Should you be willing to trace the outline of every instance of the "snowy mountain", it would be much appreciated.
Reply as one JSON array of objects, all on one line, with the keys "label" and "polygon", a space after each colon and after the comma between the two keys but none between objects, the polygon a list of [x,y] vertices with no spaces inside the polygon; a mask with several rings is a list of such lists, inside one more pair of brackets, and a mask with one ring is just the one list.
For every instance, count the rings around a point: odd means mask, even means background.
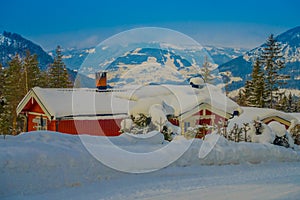
[{"label": "snowy mountain", "polygon": [[208,45],[210,46],[203,46],[212,58],[216,64],[220,65],[225,63],[242,55],[248,51],[248,49],[244,48],[239,48],[221,47],[214,46]]},{"label": "snowy mountain", "polygon": [[[204,46],[204,48],[211,57],[215,64],[220,65],[229,61],[239,56],[244,54],[249,49],[241,48],[217,47],[213,46]],[[69,69],[78,70],[85,59],[88,55],[90,53],[94,53],[95,51],[95,47],[90,47],[92,48],[87,48],[79,49],[71,48],[63,49],[63,53],[64,55],[63,59],[66,65]],[[51,55],[56,51],[54,50],[53,50],[48,53]],[[173,50],[177,48],[173,46],[173,48],[169,47],[169,49]],[[198,53],[196,52],[192,52],[193,54]]]},{"label": "snowy mountain", "polygon": [[[224,48],[209,46],[204,47],[198,46],[178,46],[166,43],[148,42],[150,43],[132,43],[125,47],[120,45],[110,46],[98,46],[94,48],[81,49],[81,50],[72,49],[64,51],[64,61],[69,68],[78,70],[79,72],[93,78],[94,72],[104,70],[109,71],[108,75],[109,83],[111,86],[133,82],[136,84],[143,84],[143,81],[155,83],[181,83],[193,76],[199,76],[199,69],[203,64],[206,56],[211,64],[212,62],[211,69],[215,69],[219,64],[237,57],[246,51],[245,49]],[[137,74],[142,76],[138,78]],[[82,62],[81,66],[77,65]]]},{"label": "snowy mountain", "polygon": [[53,58],[47,53],[38,45],[22,37],[21,35],[4,31],[3,34],[0,34],[0,63],[4,66],[6,66],[7,62],[11,60],[16,54],[18,54],[22,57],[26,55],[26,50],[28,49],[29,50],[31,54],[37,54],[41,69],[45,70],[50,63],[53,62]]},{"label": "snowy mountain", "polygon": [[[290,74],[291,78],[287,82],[285,87],[291,89],[300,89],[300,26],[289,30],[279,35],[275,39],[283,46],[283,57],[286,63],[286,68],[282,70],[282,73]],[[265,44],[262,45],[249,51],[243,55],[236,58],[230,61],[219,66],[218,71],[224,74],[230,79],[231,83],[228,88],[230,91],[238,89],[244,86],[245,81],[248,79],[252,71],[252,63],[254,59],[262,50]]]},{"label": "snowy mountain", "polygon": [[[49,65],[53,62],[53,56],[55,51],[53,52],[48,53],[41,48],[40,46],[29,40],[22,37],[21,35],[4,31],[3,34],[0,34],[0,63],[5,67],[7,66],[7,62],[8,62],[17,54],[18,54],[22,57],[26,56],[26,51],[29,50],[31,54],[35,54],[38,56],[39,66],[41,70],[46,70]],[[84,85],[90,85],[94,86],[94,80],[91,79],[87,77],[81,75],[80,77],[81,81]],[[77,76],[77,72],[67,67],[68,72],[70,75],[71,80],[74,81]]]},{"label": "snowy mountain", "polygon": [[[75,80],[78,71],[93,78],[94,70],[89,66],[82,65],[87,57],[89,57],[89,63],[95,68],[95,62],[99,65],[109,64],[106,69],[112,72],[109,74],[111,81],[111,85],[115,85],[114,81],[126,83],[134,78],[140,83],[135,74],[140,73],[142,68],[151,68],[150,65],[156,69],[162,69],[160,65],[171,66],[172,70],[165,68],[164,72],[157,70],[148,71],[152,76],[147,78],[153,79],[155,76],[154,82],[160,82],[168,77],[168,83],[182,83],[183,76],[188,77],[198,75],[199,72],[196,66],[202,66],[205,56],[210,57],[209,61],[213,63],[212,68],[216,68],[220,64],[238,56],[245,52],[245,49],[239,49],[215,47],[211,46],[201,47],[179,47],[175,45],[167,44],[158,44],[154,42],[149,44],[133,44],[126,49],[122,54],[116,54],[119,50],[118,48],[96,47],[81,49],[63,49],[63,59],[71,75],[71,79]],[[53,60],[55,50],[51,51],[47,53],[38,45],[24,38],[20,34],[5,32],[0,35],[0,62],[5,66],[12,57],[17,54],[24,56],[27,49],[33,54],[37,54],[41,69],[45,70]],[[128,80],[120,79],[120,75],[124,75],[124,70],[134,66],[139,66],[140,72],[135,71],[131,77],[127,77]],[[86,87],[94,87],[94,81],[87,77],[81,75],[81,84]],[[98,62],[97,56],[99,52],[102,56],[111,59],[104,62]],[[100,71],[97,67],[95,71]],[[115,57],[110,56],[115,54]],[[131,75],[126,73],[126,76]]]},{"label": "snowy mountain", "polygon": [[[75,48],[68,48],[62,49],[63,59],[64,63],[66,64],[67,68],[74,70],[78,70],[79,69],[81,65],[89,54],[89,53],[93,53],[95,50],[94,46],[90,48],[77,49]],[[53,50],[51,51],[47,53],[52,56],[55,54],[55,50]]]}]

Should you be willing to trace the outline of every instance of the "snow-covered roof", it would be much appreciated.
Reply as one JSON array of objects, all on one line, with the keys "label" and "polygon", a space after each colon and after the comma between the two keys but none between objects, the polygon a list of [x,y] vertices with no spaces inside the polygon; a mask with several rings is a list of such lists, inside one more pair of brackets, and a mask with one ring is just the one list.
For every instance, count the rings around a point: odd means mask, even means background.
[{"label": "snow-covered roof", "polygon": [[189,85],[157,85],[135,86],[129,86],[119,89],[103,92],[97,92],[96,89],[81,88],[61,89],[52,89],[35,87],[28,93],[20,103],[17,109],[17,113],[19,114],[27,103],[33,98],[38,102],[47,116],[55,119],[70,116],[77,117],[115,115],[139,114],[140,113],[149,114],[149,108],[155,104],[159,104],[163,106],[167,112],[175,112],[171,114],[178,116],[198,108],[199,105],[205,104],[210,105],[211,109],[220,111],[232,114],[234,111],[239,110],[239,106],[223,94],[220,89],[214,86],[208,84],[200,88],[194,88]]},{"label": "snow-covered roof", "polygon": [[115,98],[113,92],[97,92],[96,89],[80,88],[61,89],[53,88],[43,88],[35,87],[28,93],[20,103],[17,108],[17,113],[19,114],[27,103],[29,101],[33,98],[37,101],[42,108],[46,115],[55,119],[64,117],[73,116],[77,117],[94,116],[100,115],[105,117],[105,115],[127,115],[128,111],[128,100],[117,98]]},{"label": "snow-covered roof", "polygon": [[232,127],[234,123],[241,125],[244,123],[248,123],[253,121],[254,120],[262,120],[266,119],[270,117],[278,117],[284,120],[291,122],[292,120],[296,120],[297,121],[296,117],[288,113],[287,113],[273,109],[264,108],[248,107],[242,107],[243,113],[243,114],[239,116],[234,118],[235,119],[230,120],[230,124]]},{"label": "snow-covered roof", "polygon": [[154,104],[165,104],[174,108],[174,115],[179,116],[193,110],[202,104],[206,104],[210,106],[212,110],[217,110],[221,111],[225,113],[231,113],[231,114],[235,111],[241,111],[239,106],[233,101],[226,97],[226,96],[220,89],[215,86],[209,84],[205,84],[200,88],[194,88],[189,85],[155,85],[137,86],[132,90],[124,90],[124,92],[120,92],[117,96],[121,98],[124,98],[136,101],[135,105],[131,108],[130,112],[133,114],[139,112],[147,114],[150,106]]}]

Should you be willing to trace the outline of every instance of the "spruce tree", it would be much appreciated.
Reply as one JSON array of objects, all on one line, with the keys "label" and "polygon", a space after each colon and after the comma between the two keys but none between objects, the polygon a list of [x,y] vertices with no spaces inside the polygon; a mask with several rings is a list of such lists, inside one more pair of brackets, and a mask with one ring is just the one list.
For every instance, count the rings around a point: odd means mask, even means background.
[{"label": "spruce tree", "polygon": [[251,88],[253,88],[253,84],[251,80],[247,80],[249,81],[246,81],[245,85],[244,94],[244,105],[247,106],[252,106],[252,93],[253,89]]},{"label": "spruce tree", "polygon": [[277,110],[282,110],[280,111],[288,112],[288,97],[283,93],[282,93],[278,96],[278,100],[277,103],[275,107]]},{"label": "spruce tree", "polygon": [[26,93],[32,88],[36,86],[41,86],[42,80],[43,79],[41,71],[38,65],[39,65],[37,57],[37,54],[31,55],[28,49],[26,52],[26,57],[24,58],[23,65],[23,74],[25,82],[25,93]]},{"label": "spruce tree", "polygon": [[295,106],[294,103],[293,97],[291,93],[292,92],[290,92],[287,98],[287,112],[295,112],[293,111]]},{"label": "spruce tree", "polygon": [[241,106],[246,106],[245,99],[245,94],[244,96],[245,92],[243,89],[239,89],[238,94],[238,96],[236,102]]},{"label": "spruce tree", "polygon": [[67,71],[67,70],[62,58],[63,57],[61,47],[59,46],[57,46],[56,51],[56,56],[55,56],[53,64],[50,67],[48,75],[49,87],[52,88],[64,88],[71,87],[72,85],[71,81],[69,79],[69,75]]},{"label": "spruce tree", "polygon": [[24,80],[22,72],[22,63],[20,58],[17,54],[8,64],[8,68],[5,71],[5,77],[3,89],[3,95],[5,99],[6,102],[4,106],[4,111],[2,117],[1,115],[1,119],[5,121],[3,125],[2,123],[2,128],[5,133],[9,133],[15,135],[19,132],[18,127],[18,117],[16,111],[16,109],[20,101],[21,101],[25,94],[25,88]]},{"label": "spruce tree", "polygon": [[4,72],[2,64],[0,62],[0,100],[1,102],[3,92],[3,88],[4,78]]},{"label": "spruce tree", "polygon": [[6,103],[3,92],[4,88],[4,75],[5,71],[2,66],[0,63],[0,66],[0,96],[0,134],[4,134],[4,136],[6,132],[7,134],[7,128],[5,127],[9,127],[5,124],[7,124],[6,118],[5,116],[4,107]]},{"label": "spruce tree", "polygon": [[276,95],[277,90],[278,92],[279,86],[283,84],[282,80],[284,77],[283,75],[279,74],[280,70],[284,68],[284,63],[282,59],[282,47],[274,38],[272,33],[267,40],[266,44],[262,51],[262,55],[261,56],[265,71],[265,79],[266,95],[269,97],[265,100],[267,100],[267,104],[266,106],[270,108],[274,108],[277,96]]},{"label": "spruce tree", "polygon": [[264,73],[261,68],[261,63],[258,58],[256,60],[253,66],[252,77],[252,85],[249,99],[253,107],[264,107],[265,103],[265,88],[264,77]]},{"label": "spruce tree", "polygon": [[294,106],[295,104],[294,111],[295,112],[300,112],[300,102],[298,99],[296,102],[295,100]]}]

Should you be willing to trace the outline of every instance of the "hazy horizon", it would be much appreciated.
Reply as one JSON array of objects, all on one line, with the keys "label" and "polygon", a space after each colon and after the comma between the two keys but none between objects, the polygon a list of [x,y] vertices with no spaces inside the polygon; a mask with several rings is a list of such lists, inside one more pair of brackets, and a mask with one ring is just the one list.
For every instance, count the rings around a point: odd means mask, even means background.
[{"label": "hazy horizon", "polygon": [[276,0],[264,2],[258,0],[254,0],[250,2],[241,2],[237,0],[219,1],[185,1],[185,3],[174,1],[159,1],[143,2],[134,0],[126,2],[122,2],[113,0],[109,1],[96,1],[91,0],[83,1],[65,1],[53,0],[50,2],[43,2],[36,0],[30,0],[26,1],[18,0],[2,2],[2,7],[4,8],[0,14],[1,19],[0,26],[1,31],[7,31],[17,33],[34,42],[40,45],[47,51],[54,49],[58,44],[65,48],[82,48],[95,46],[104,40],[118,33],[135,28],[148,27],[155,27],[168,28],[185,34],[203,45],[244,48],[250,49],[262,44],[271,33],[277,35],[290,29],[300,25],[300,21],[298,17],[298,10],[300,2],[289,0]]}]

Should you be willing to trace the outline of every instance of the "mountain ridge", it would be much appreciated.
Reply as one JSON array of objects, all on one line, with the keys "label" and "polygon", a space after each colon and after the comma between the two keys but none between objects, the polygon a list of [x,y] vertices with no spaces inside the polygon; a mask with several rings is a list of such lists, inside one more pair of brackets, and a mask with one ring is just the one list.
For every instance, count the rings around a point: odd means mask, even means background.
[{"label": "mountain ridge", "polygon": [[[300,90],[300,26],[296,27],[288,30],[276,36],[275,39],[282,47],[283,57],[285,61],[285,68],[280,71],[282,73],[288,74],[292,77],[288,80],[286,80],[287,83],[284,88],[291,89],[296,89]],[[249,80],[251,72],[252,72],[253,62],[259,53],[261,53],[265,45],[265,43],[253,49],[252,49],[244,54],[223,64],[218,67],[218,71],[225,76],[227,76],[226,78],[230,80],[230,84],[227,87],[229,91],[239,90],[238,89],[244,86],[246,80]],[[225,75],[229,73],[229,76]],[[233,81],[238,80],[240,81]]]},{"label": "mountain ridge", "polygon": [[18,53],[21,57],[25,57],[26,53],[26,50],[29,50],[31,54],[37,54],[40,68],[43,70],[47,69],[48,65],[53,62],[53,58],[46,52],[42,49],[42,47],[16,33],[13,33],[5,31],[0,35],[0,59],[1,57],[0,63],[4,66],[6,66],[9,61]]}]

